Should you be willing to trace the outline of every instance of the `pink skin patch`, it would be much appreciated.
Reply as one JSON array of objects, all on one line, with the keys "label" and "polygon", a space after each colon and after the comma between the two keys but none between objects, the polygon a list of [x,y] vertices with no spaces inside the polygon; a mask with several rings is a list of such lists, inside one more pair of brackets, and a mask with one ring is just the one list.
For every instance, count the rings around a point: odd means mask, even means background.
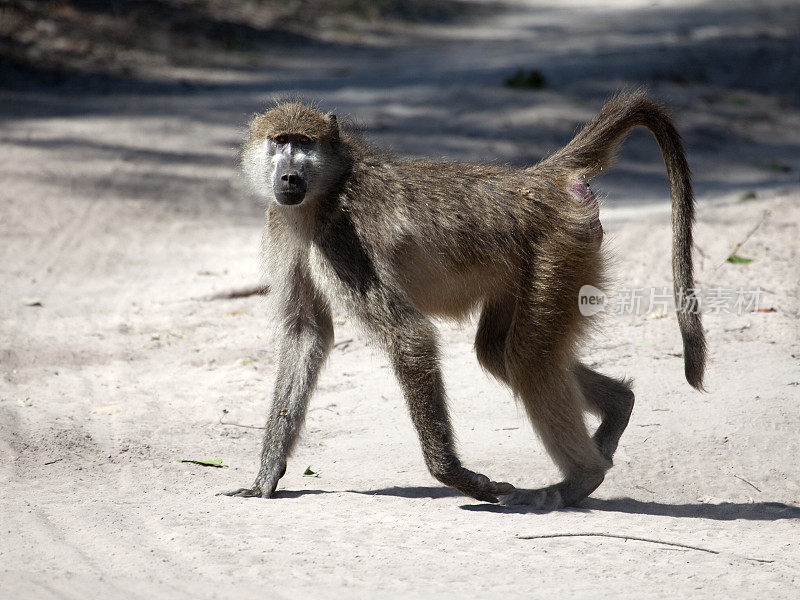
[{"label": "pink skin patch", "polygon": [[603,236],[603,229],[599,217],[599,203],[597,198],[583,178],[573,180],[570,184],[569,190],[572,195],[583,204],[589,206],[593,209],[593,218],[589,225],[589,232],[592,238],[601,243]]}]

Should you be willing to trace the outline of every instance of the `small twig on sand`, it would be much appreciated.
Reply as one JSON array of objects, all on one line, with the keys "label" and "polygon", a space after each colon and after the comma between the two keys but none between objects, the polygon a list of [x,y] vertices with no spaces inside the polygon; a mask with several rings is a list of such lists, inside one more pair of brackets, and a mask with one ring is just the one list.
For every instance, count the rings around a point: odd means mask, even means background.
[{"label": "small twig on sand", "polygon": [[234,426],[242,428],[257,429],[262,430],[266,428],[263,426],[255,426],[243,424],[241,424],[229,422],[220,421],[219,424],[224,425]]},{"label": "small twig on sand", "polygon": [[[670,546],[680,548],[699,551],[717,555],[721,555],[721,552],[701,547],[649,538],[594,532],[585,532],[581,533],[573,533],[551,534],[524,536],[515,536],[522,540],[541,539],[571,537],[600,537],[639,541],[643,542]],[[774,563],[774,560],[748,557],[735,555],[739,558],[752,561],[764,563]]]},{"label": "small twig on sand", "polygon": [[49,465],[54,464],[63,460],[63,458],[60,458],[47,462],[44,463],[45,466]]},{"label": "small twig on sand", "polygon": [[641,537],[592,532],[587,532],[583,533],[573,533],[551,534],[524,536],[517,536],[517,539],[527,540],[534,539],[542,539],[568,537],[598,537],[613,538],[626,540],[632,540],[695,550],[713,554],[719,554],[721,552],[700,547],[679,543]]},{"label": "small twig on sand", "polygon": [[265,426],[255,426],[223,421],[225,415],[229,412],[227,409],[223,409],[222,414],[218,422],[218,424],[222,425],[226,425],[252,429],[265,429]]},{"label": "small twig on sand", "polygon": [[759,489],[759,488],[750,482],[745,479],[734,474],[733,476],[743,482],[749,485],[753,488],[760,493],[763,491]]},{"label": "small twig on sand", "polygon": [[761,226],[772,213],[773,212],[767,208],[763,213],[759,221],[746,235],[743,240],[735,244],[732,250],[728,253],[723,261],[715,267],[714,271],[718,270],[722,266],[726,263],[728,258],[736,254],[749,239]]},{"label": "small twig on sand", "polygon": [[209,301],[234,299],[247,297],[255,295],[266,295],[269,291],[269,287],[265,284],[256,284],[250,286],[239,288],[235,288],[231,290],[216,293],[202,298],[202,300]]}]

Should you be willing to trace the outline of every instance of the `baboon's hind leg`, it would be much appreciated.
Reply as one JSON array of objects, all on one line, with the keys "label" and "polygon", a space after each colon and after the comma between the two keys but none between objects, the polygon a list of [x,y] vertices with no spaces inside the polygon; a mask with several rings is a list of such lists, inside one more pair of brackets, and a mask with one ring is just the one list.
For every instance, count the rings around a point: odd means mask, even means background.
[{"label": "baboon's hind leg", "polygon": [[506,341],[513,317],[515,308],[515,301],[512,295],[506,295],[486,302],[480,316],[475,341],[476,354],[480,365],[489,373],[505,384],[509,384],[505,361]]},{"label": "baboon's hind leg", "polygon": [[[589,495],[601,484],[610,463],[601,453],[585,426],[584,415],[587,405],[577,378],[570,368],[572,364],[569,334],[575,325],[567,307],[562,314],[553,315],[553,307],[559,305],[547,297],[546,289],[519,301],[506,339],[505,364],[509,384],[523,403],[527,413],[548,452],[564,475],[563,481],[549,487],[532,490],[518,489],[500,499],[505,504],[526,504],[538,509],[550,510],[573,505]],[[542,325],[545,318],[548,326]]]},{"label": "baboon's hind leg", "polygon": [[621,436],[628,424],[634,404],[634,396],[629,381],[616,379],[599,373],[580,363],[576,363],[573,372],[587,401],[589,408],[601,418],[601,423],[593,437],[601,453],[610,462],[616,450]]}]

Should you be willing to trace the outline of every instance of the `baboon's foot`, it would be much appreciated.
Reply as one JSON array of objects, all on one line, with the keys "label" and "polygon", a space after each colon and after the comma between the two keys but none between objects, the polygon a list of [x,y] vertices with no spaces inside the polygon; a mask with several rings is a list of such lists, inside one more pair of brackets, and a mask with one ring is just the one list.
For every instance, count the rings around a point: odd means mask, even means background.
[{"label": "baboon's foot", "polygon": [[216,495],[222,495],[236,497],[244,497],[248,498],[252,497],[267,498],[273,497],[279,480],[284,474],[286,469],[286,463],[278,460],[262,468],[253,485],[249,488],[241,488],[231,491],[217,493]]},{"label": "baboon's foot", "polygon": [[265,494],[261,488],[257,486],[254,486],[250,488],[240,488],[235,490],[219,492],[215,495],[219,496],[220,495],[235,497],[252,497],[267,498],[272,496],[274,494]]},{"label": "baboon's foot", "polygon": [[494,482],[484,475],[474,472],[462,467],[460,467],[452,472],[444,474],[435,474],[436,478],[447,486],[452,487],[467,495],[484,502],[495,503],[499,501],[498,496],[512,492],[515,488],[512,484],[505,482]]},{"label": "baboon's foot", "polygon": [[528,506],[535,510],[557,510],[566,506],[563,498],[561,494],[561,485],[557,484],[546,488],[534,489],[516,489],[510,493],[500,496],[500,503],[507,506],[520,505]]},{"label": "baboon's foot", "polygon": [[511,492],[500,496],[500,503],[507,506],[518,505],[530,506],[534,510],[550,511],[572,506],[590,495],[603,481],[605,475],[597,475],[590,477],[584,478],[579,481],[573,480],[566,480],[554,485],[537,489],[516,489]]}]

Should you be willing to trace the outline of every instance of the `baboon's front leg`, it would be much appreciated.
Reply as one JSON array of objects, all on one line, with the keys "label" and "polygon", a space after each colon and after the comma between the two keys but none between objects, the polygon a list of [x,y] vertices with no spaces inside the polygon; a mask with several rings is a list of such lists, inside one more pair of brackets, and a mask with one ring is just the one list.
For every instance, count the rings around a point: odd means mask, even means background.
[{"label": "baboon's front leg", "polygon": [[446,395],[439,366],[437,333],[433,325],[413,307],[399,301],[390,306],[382,315],[373,315],[373,323],[391,324],[376,332],[388,351],[397,377],[404,393],[413,423],[417,431],[426,465],[433,476],[443,483],[481,501],[498,502],[498,495],[507,494],[515,488],[509,483],[492,481],[487,477],[464,468],[461,464],[455,450],[455,444],[446,403]]},{"label": "baboon's front leg", "polygon": [[320,307],[312,316],[304,315],[283,327],[273,399],[263,440],[260,468],[254,484],[250,487],[222,493],[231,496],[268,498],[273,495],[279,480],[285,473],[288,456],[293,447],[305,417],[308,401],[313,391],[320,371],[329,353],[333,339],[332,321],[327,307]]}]

